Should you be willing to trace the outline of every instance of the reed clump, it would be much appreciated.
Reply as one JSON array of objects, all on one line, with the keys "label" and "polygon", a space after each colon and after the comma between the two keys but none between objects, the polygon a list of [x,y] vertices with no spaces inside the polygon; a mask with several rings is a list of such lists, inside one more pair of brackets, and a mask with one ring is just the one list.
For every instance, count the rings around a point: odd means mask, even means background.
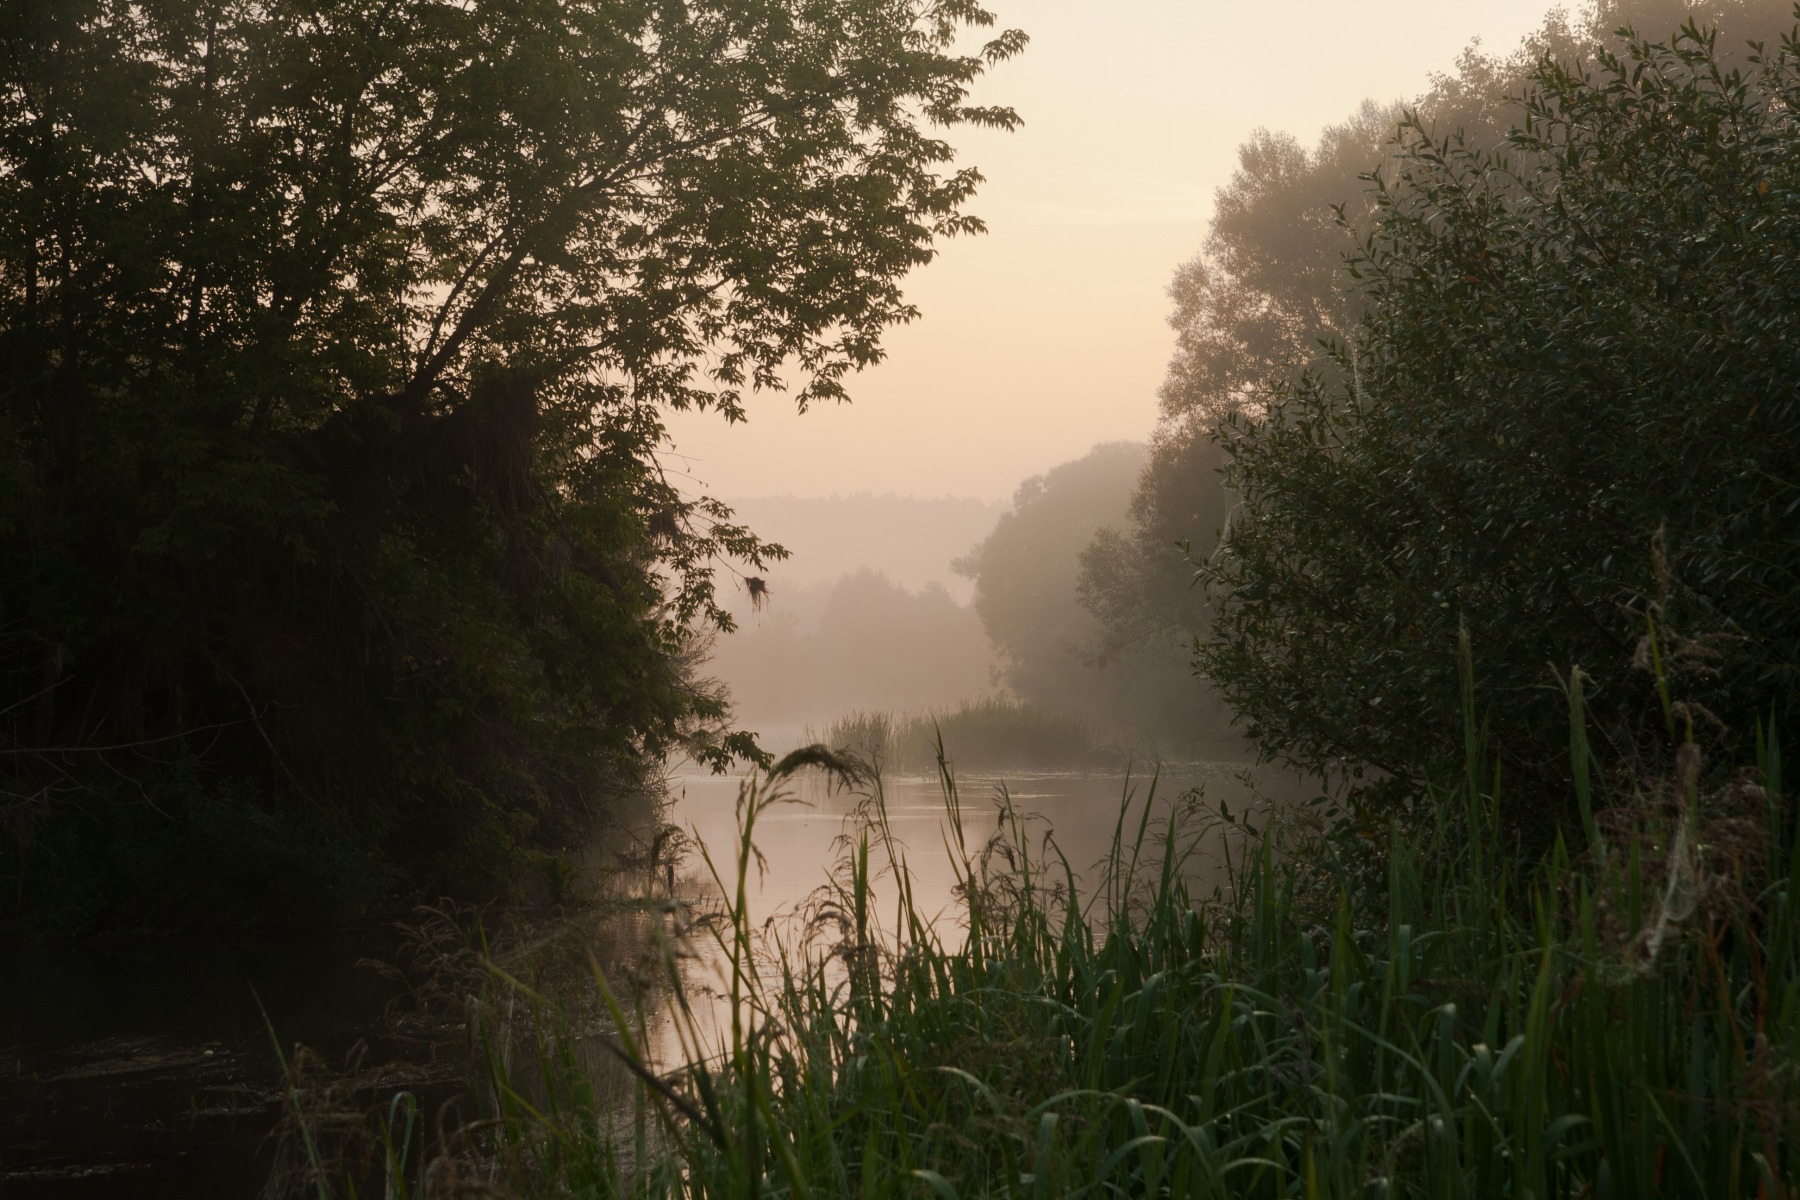
[{"label": "reed clump", "polygon": [[977,771],[1036,768],[1056,770],[1117,769],[1125,764],[1129,753],[1081,719],[1032,703],[1003,697],[989,697],[947,709],[906,714],[862,710],[846,714],[832,723],[821,741],[829,747],[858,756],[890,773],[916,775],[936,772],[940,746],[955,747],[955,767]]},{"label": "reed clump", "polygon": [[[947,852],[959,883],[960,923],[929,922],[913,902],[906,853],[889,827],[880,782],[821,747],[809,759],[868,791],[863,818],[803,922],[784,932],[754,927],[745,902],[760,818],[786,799],[793,761],[743,785],[738,841],[727,860],[706,859],[726,901],[685,935],[711,940],[725,994],[707,1010],[681,968],[682,936],[664,943],[664,988],[594,974],[606,1019],[585,1027],[552,998],[496,973],[486,1011],[533,1030],[528,1056],[479,1024],[488,1107],[477,1134],[446,1140],[435,1165],[389,1182],[390,1194],[667,1197],[815,1196],[1467,1197],[1794,1197],[1800,1187],[1800,844],[1777,741],[1766,736],[1748,767],[1709,789],[1695,747],[1681,750],[1677,775],[1613,797],[1584,782],[1582,842],[1525,865],[1497,855],[1498,810],[1475,751],[1461,789],[1442,794],[1431,826],[1330,835],[1323,802],[1246,821],[1192,798],[1153,822],[1151,804],[1123,806],[1105,867],[1088,885],[1001,795],[999,832],[971,842],[954,773],[942,770]],[[679,1061],[651,1062],[652,1006],[666,1002]],[[595,1083],[590,1054],[597,1043],[629,1076],[628,1099]],[[1203,889],[1189,869],[1204,847],[1217,848],[1224,875]],[[424,1145],[391,1161],[433,1162]]]}]

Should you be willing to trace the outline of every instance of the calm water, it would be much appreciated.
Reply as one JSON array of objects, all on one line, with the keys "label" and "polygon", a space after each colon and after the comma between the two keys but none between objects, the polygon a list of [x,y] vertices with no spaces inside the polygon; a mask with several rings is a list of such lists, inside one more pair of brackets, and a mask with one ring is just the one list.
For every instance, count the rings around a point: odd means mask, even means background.
[{"label": "calm water", "polygon": [[[1208,800],[1223,798],[1239,809],[1248,793],[1244,764],[1200,764],[1157,778],[1100,774],[1015,772],[971,775],[957,779],[966,841],[972,852],[997,830],[1001,787],[1025,819],[1035,849],[1044,834],[1051,834],[1077,873],[1090,883],[1099,876],[1094,867],[1107,853],[1122,806],[1130,798],[1129,820],[1135,823],[1154,786],[1157,817],[1189,790],[1200,787]],[[757,924],[801,906],[842,853],[841,837],[854,825],[852,818],[864,797],[826,786],[824,779],[812,774],[785,790],[791,801],[764,811],[757,821],[755,841],[767,864],[753,873],[748,899]],[[915,900],[922,912],[955,914],[955,878],[945,841],[948,830],[942,786],[935,777],[899,777],[885,781],[886,809],[891,829],[904,848]],[[738,780],[729,777],[689,776],[675,779],[676,821],[694,829],[714,853],[721,873],[728,873],[736,832]],[[891,904],[894,898],[891,880],[880,880],[875,893]],[[706,873],[703,864],[688,863],[690,877]]]},{"label": "calm water", "polygon": [[[254,1196],[267,1175],[280,1081],[268,1029],[287,1046],[302,1041],[334,1064],[365,1039],[373,1062],[397,1052],[381,1040],[382,1011],[395,989],[357,960],[394,955],[399,942],[391,930],[373,929],[305,939],[216,939],[161,942],[122,951],[68,950],[11,956],[0,980],[0,1196]],[[818,777],[791,784],[785,802],[760,813],[754,838],[764,860],[752,868],[747,901],[756,924],[796,913],[827,877],[861,797],[827,789]],[[1010,772],[1006,788],[1035,840],[1051,830],[1067,858],[1091,886],[1128,791],[1134,820],[1151,791],[1148,777]],[[934,778],[889,779],[884,793],[890,826],[904,850],[919,911],[957,920],[941,787]],[[708,847],[727,886],[734,886],[739,779],[683,775],[672,780],[673,818]],[[1237,763],[1186,768],[1156,783],[1159,813],[1192,786],[1241,808],[1250,790]],[[656,917],[640,913],[608,918],[577,932],[601,961],[616,963],[642,946]],[[999,777],[973,775],[960,780],[965,836],[973,851],[996,829]],[[718,893],[704,860],[694,852],[681,865],[677,891],[701,904]],[[441,1064],[393,1077],[395,1084],[442,1096],[455,1087],[454,1069]],[[701,948],[687,968],[696,993],[717,979],[718,965]],[[877,911],[891,915],[895,892],[891,877],[875,882]],[[1262,790],[1283,790],[1265,777]]]},{"label": "calm water", "polygon": [[[1124,807],[1128,841],[1148,805],[1152,822],[1139,878],[1157,870],[1156,830],[1172,809],[1198,791],[1209,804],[1224,799],[1236,813],[1263,799],[1290,799],[1300,791],[1297,782],[1238,763],[1190,764],[1159,778],[1105,774],[1011,772],[960,777],[958,783],[965,846],[973,857],[999,826],[1002,792],[1022,819],[1034,860],[1043,856],[1048,835],[1075,871],[1084,899],[1093,895]],[[861,825],[857,810],[867,807],[867,796],[832,787],[814,773],[781,788],[780,801],[762,810],[754,825],[754,842],[761,857],[751,864],[746,900],[752,926],[792,933]],[[942,784],[934,777],[899,777],[884,781],[886,818],[910,877],[913,903],[953,945],[963,925]],[[691,897],[717,896],[719,883],[735,888],[739,779],[729,777],[687,776],[672,780],[677,801],[674,818],[711,850],[711,866],[696,852],[685,862],[681,893]],[[718,947],[701,941],[687,972],[691,992],[724,988],[727,975]],[[1223,881],[1218,838],[1208,837],[1187,864],[1187,879],[1197,893]],[[894,930],[898,889],[890,871],[872,880],[873,908],[884,930]],[[653,1046],[663,1062],[680,1061],[671,1035]],[[886,856],[871,840],[871,870],[886,866]],[[709,1016],[719,1022],[728,1009],[716,1003]]]}]

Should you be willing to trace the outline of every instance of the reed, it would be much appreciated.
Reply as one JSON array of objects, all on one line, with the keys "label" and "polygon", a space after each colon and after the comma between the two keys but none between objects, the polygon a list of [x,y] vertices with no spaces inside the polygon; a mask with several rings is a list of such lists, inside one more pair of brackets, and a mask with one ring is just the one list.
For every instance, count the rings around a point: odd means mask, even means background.
[{"label": "reed", "polygon": [[955,747],[955,765],[961,770],[1038,769],[1118,769],[1126,763],[1129,751],[1112,744],[1086,722],[1036,704],[1000,697],[991,697],[950,708],[920,713],[851,712],[834,721],[821,740],[826,746],[859,756],[895,774],[930,774],[936,771],[940,746]]},{"label": "reed", "polygon": [[[606,1020],[582,1027],[567,1006],[498,974],[479,1026],[490,1106],[479,1134],[409,1179],[389,1177],[389,1194],[448,1195],[466,1183],[526,1196],[1211,1197],[1792,1197],[1800,1193],[1800,837],[1774,736],[1762,737],[1754,766],[1709,788],[1689,746],[1673,775],[1612,796],[1590,780],[1580,847],[1561,845],[1540,865],[1495,857],[1496,811],[1476,752],[1461,790],[1441,794],[1434,826],[1355,837],[1359,852],[1309,833],[1305,811],[1263,815],[1255,827],[1199,805],[1122,807],[1105,872],[1085,888],[1052,843],[1031,837],[1002,791],[1000,832],[982,845],[968,839],[955,772],[942,767],[947,853],[962,885],[961,926],[927,923],[912,902],[906,853],[888,825],[879,778],[862,777],[869,801],[805,923],[775,934],[752,927],[743,882],[756,868],[758,824],[806,762],[857,779],[854,766],[818,747],[743,785],[738,842],[709,864],[725,904],[686,935],[716,939],[726,995],[717,1021],[688,992],[677,938],[665,945],[663,992],[593,974]],[[648,1003],[665,996],[683,1062],[650,1063]],[[1226,846],[1226,881],[1202,896],[1186,869],[1203,844]],[[599,1041],[630,1079],[608,1095],[579,1048]],[[494,1023],[510,1003],[511,1033]]]}]

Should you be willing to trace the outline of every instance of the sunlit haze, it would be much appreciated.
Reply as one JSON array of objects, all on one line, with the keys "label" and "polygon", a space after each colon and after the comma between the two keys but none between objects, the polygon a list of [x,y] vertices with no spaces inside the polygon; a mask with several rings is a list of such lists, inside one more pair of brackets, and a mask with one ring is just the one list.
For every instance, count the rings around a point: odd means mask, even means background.
[{"label": "sunlit haze", "polygon": [[988,179],[973,209],[990,224],[987,235],[945,244],[939,259],[908,282],[922,319],[888,334],[888,360],[851,381],[852,404],[796,416],[788,396],[753,396],[748,424],[728,428],[715,414],[676,415],[669,466],[687,472],[695,488],[727,498],[779,494],[822,496],[863,492],[1004,499],[1020,481],[1107,440],[1145,438],[1156,421],[1156,394],[1171,347],[1165,291],[1174,269],[1200,249],[1215,190],[1231,178],[1238,145],[1258,126],[1293,133],[1309,145],[1324,126],[1342,121],[1365,99],[1411,99],[1477,38],[1488,51],[1507,52],[1542,21],[1550,6],[1539,0],[1222,3],[1215,0],[994,0],[998,20],[1031,35],[1028,51],[984,80],[979,100],[1014,105],[1026,124],[1013,134],[958,130],[955,141]]}]

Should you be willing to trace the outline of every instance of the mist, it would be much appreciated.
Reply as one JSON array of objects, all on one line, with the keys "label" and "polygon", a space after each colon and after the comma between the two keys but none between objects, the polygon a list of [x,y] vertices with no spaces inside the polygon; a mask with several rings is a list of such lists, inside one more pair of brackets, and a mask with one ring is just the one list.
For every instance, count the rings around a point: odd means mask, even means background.
[{"label": "mist", "polygon": [[827,496],[766,495],[729,501],[737,519],[789,552],[791,557],[771,565],[767,580],[773,588],[828,585],[847,574],[866,567],[877,571],[905,589],[918,590],[936,583],[962,604],[974,594],[971,582],[951,569],[952,560],[989,533],[1007,507],[1005,500],[983,500],[968,496],[929,496],[853,493]]},{"label": "mist", "polygon": [[[868,714],[937,718],[971,706],[1001,704],[1023,722],[1058,718],[1078,724],[1085,738],[1117,755],[1157,758],[1236,757],[1241,753],[1227,715],[1191,670],[1185,644],[1204,624],[1204,608],[1188,603],[1185,620],[1147,629],[1116,618],[1117,601],[1090,576],[1105,570],[1097,549],[1123,540],[1151,454],[1142,442],[1110,442],[1013,485],[1010,502],[863,494],[832,498],[756,497],[732,503],[734,518],[752,524],[790,553],[761,576],[734,589],[729,607],[738,628],[715,638],[705,672],[727,688],[738,722],[774,751],[823,737],[840,722]],[[951,745],[948,749],[992,758],[993,747]],[[1031,739],[1019,737],[1012,752],[1023,755]]]},{"label": "mist", "polygon": [[947,708],[995,694],[997,661],[972,605],[958,602],[936,579],[910,589],[876,567],[861,565],[830,582],[800,582],[772,588],[758,609],[743,599],[735,605],[739,631],[719,637],[707,670],[729,688],[738,721],[771,748],[786,749],[821,731],[846,712],[873,710],[907,712]]},{"label": "mist", "polygon": [[1800,736],[1800,8],[1791,0],[1376,0],[1221,6],[1186,0],[522,0],[197,4],[66,0],[10,6],[0,25],[0,1049],[0,1195],[413,1196],[1264,1195],[1800,1197],[1800,810],[1780,753]]}]

